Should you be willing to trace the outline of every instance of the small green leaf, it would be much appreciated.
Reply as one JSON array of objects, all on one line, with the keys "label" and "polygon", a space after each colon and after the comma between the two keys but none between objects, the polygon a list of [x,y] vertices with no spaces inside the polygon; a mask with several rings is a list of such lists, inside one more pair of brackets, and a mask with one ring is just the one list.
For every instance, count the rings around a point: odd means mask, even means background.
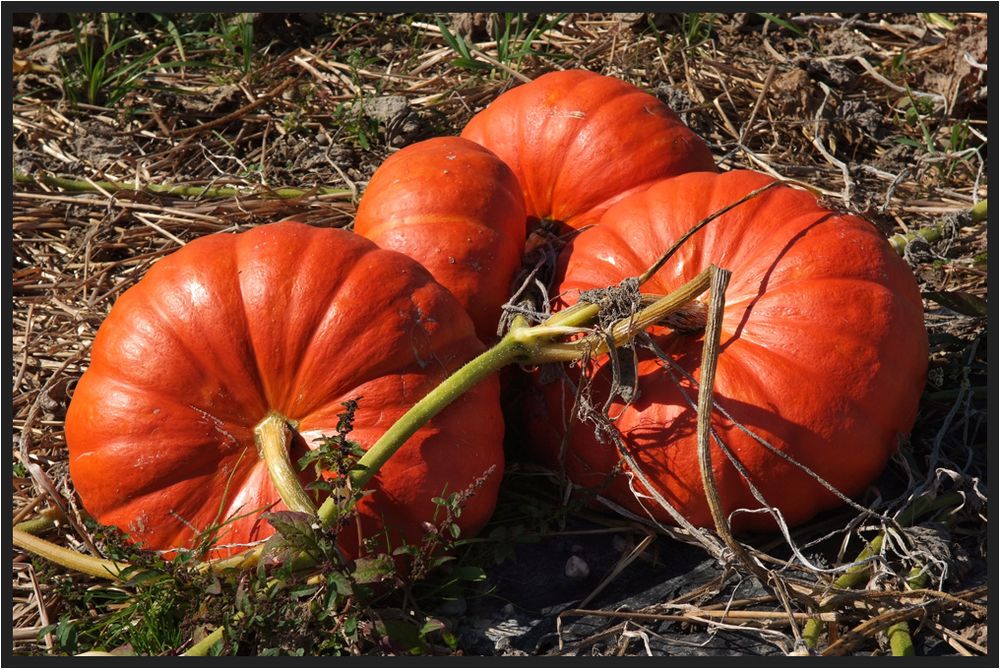
[{"label": "small green leaf", "polygon": [[353,591],[349,579],[341,572],[334,571],[329,573],[327,576],[327,582],[335,590],[337,594],[344,595],[350,595]]},{"label": "small green leaf", "polygon": [[304,512],[288,511],[281,511],[264,514],[265,519],[275,528],[287,546],[309,553],[315,557],[321,555],[319,536],[312,525],[314,517]]},{"label": "small green leaf", "polygon": [[285,538],[291,540],[303,536],[311,538],[316,534],[312,527],[313,517],[305,512],[287,511],[279,511],[265,514],[266,520]]},{"label": "small green leaf", "polygon": [[70,622],[60,621],[56,628],[56,639],[60,647],[70,650],[75,649],[77,644],[77,630],[76,625]]},{"label": "small green leaf", "polygon": [[435,618],[430,618],[423,624],[418,633],[419,637],[423,639],[428,635],[438,631],[444,630],[448,629],[442,621]]},{"label": "small green leaf", "polygon": [[312,585],[301,585],[303,586],[293,587],[289,589],[290,596],[297,599],[310,596],[318,590],[318,586]]},{"label": "small green leaf", "polygon": [[927,23],[950,31],[955,29],[955,24],[939,13],[933,12],[930,12],[921,14],[922,17]]},{"label": "small green leaf", "polygon": [[454,560],[456,557],[448,555],[443,555],[433,559],[430,564],[430,568],[433,569],[439,567],[447,562]]},{"label": "small green leaf", "polygon": [[355,570],[354,575],[356,582],[364,584],[378,582],[395,572],[395,564],[392,559],[387,556],[380,556],[373,558],[360,558],[355,561]]},{"label": "small green leaf", "polygon": [[784,19],[780,18],[773,14],[767,13],[759,13],[760,17],[792,32],[800,37],[806,37],[806,33],[799,27]]},{"label": "small green leaf", "polygon": [[487,577],[486,573],[481,567],[470,565],[458,567],[452,572],[452,575],[455,579],[473,582],[477,582],[485,580]]}]

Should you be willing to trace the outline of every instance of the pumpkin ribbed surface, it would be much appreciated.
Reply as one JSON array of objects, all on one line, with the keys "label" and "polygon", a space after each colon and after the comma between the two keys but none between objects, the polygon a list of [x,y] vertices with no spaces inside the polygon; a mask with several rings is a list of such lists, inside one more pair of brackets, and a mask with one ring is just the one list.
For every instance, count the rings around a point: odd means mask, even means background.
[{"label": "pumpkin ribbed surface", "polygon": [[525,216],[523,200],[517,181],[510,169],[490,152],[477,144],[457,137],[441,137],[414,144],[390,156],[374,174],[359,204],[354,231],[385,248],[402,252],[417,260],[444,286],[452,292],[471,316],[481,339],[486,343],[495,339],[501,308],[510,294],[510,283],[520,263],[525,241]]},{"label": "pumpkin ribbed surface", "polygon": [[470,120],[460,135],[489,149],[510,167],[521,185],[529,221],[554,220],[576,230],[596,222],[602,213],[616,201],[651,184],[656,180],[689,171],[714,170],[714,161],[705,143],[679,120],[669,108],[653,96],[621,80],[582,70],[568,70],[546,74],[504,93]]},{"label": "pumpkin ribbed surface", "polygon": [[[752,482],[792,525],[840,502],[801,469],[769,451],[744,429],[762,438],[848,495],[857,495],[880,473],[899,440],[913,426],[926,372],[928,346],[920,294],[910,270],[872,226],[856,217],[825,211],[809,193],[778,186],[740,205],[696,233],[642,289],[644,293],[669,293],[712,263],[733,272],[727,293],[714,393],[716,402],[732,419],[715,410],[711,424],[749,473]],[[582,291],[614,285],[645,270],[684,233],[707,216],[773,180],[748,170],[723,174],[691,173],[666,180],[609,208],[598,225],[579,234],[562,254],[557,292],[563,306],[576,302]],[[696,525],[711,525],[699,473],[695,430],[697,387],[686,375],[698,379],[703,337],[658,329],[653,339],[672,362],[664,363],[647,350],[640,353],[638,395],[631,405],[613,402],[610,412],[629,452],[662,495]],[[530,422],[539,450],[551,465],[565,466],[571,480],[600,489],[620,459],[614,446],[596,439],[593,425],[572,421],[564,446],[564,426],[572,410],[573,392],[568,383],[539,384]],[[761,508],[741,475],[714,443],[712,466],[725,510]],[[630,483],[627,466],[603,493],[635,512],[645,514],[644,507],[666,522],[670,520],[637,480]],[[611,365],[603,355],[586,370],[594,381],[594,406],[601,407],[608,392]],[[733,520],[737,530],[774,527],[765,514],[738,514]]]},{"label": "pumpkin ribbed surface", "polygon": [[[344,400],[359,400],[352,437],[367,448],[408,408],[482,348],[462,307],[416,263],[348,232],[287,222],[263,226],[241,234],[216,234],[196,240],[156,264],[145,277],[120,297],[94,339],[91,364],[76,387],[66,420],[71,475],[86,509],[100,522],[122,527],[147,549],[189,548],[201,533],[214,527],[219,548],[212,555],[225,555],[272,532],[259,512],[283,508],[253,441],[252,428],[272,410],[297,423],[293,462],[322,435],[334,435]],[[418,542],[424,531],[419,524],[434,517],[433,497],[464,489],[491,467],[497,468],[467,506],[458,523],[468,532],[475,532],[491,515],[502,470],[502,421],[495,378],[483,382],[417,432],[380,471],[359,507],[365,533],[372,535],[384,528],[393,541]],[[345,536],[343,549],[356,554],[356,537]]]}]

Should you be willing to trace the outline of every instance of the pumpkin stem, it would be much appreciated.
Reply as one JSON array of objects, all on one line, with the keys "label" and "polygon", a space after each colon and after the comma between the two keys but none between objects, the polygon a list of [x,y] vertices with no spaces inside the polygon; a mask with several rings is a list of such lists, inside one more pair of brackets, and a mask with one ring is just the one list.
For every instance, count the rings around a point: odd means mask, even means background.
[{"label": "pumpkin stem", "polygon": [[[704,306],[694,306],[694,300],[707,289],[710,283],[713,267],[708,267],[678,289],[665,296],[660,296],[634,314],[621,319],[611,326],[610,333],[616,347],[624,345],[638,333],[656,324],[665,323],[679,330],[676,326],[683,321],[685,326],[682,331],[691,331],[701,315],[705,313]],[[608,352],[609,338],[599,333],[567,343],[554,343],[543,346],[531,361],[532,365],[550,362],[578,360],[586,356],[599,355]],[[574,327],[597,317],[598,305],[584,302],[584,307],[577,309],[570,308],[559,312],[540,326],[519,331],[519,338],[527,340],[543,328]],[[643,301],[648,301],[650,296],[643,296]],[[552,325],[553,320],[557,322],[557,326]]]},{"label": "pumpkin stem", "polygon": [[711,416],[713,408],[713,387],[718,358],[725,293],[731,275],[729,271],[712,266],[710,278],[711,284],[710,304],[703,348],[697,407],[697,437],[699,468],[708,506],[718,534],[736,557],[742,563],[765,584],[770,580],[762,567],[754,562],[741,543],[737,541],[730,530],[727,518],[722,506],[711,462]]},{"label": "pumpkin stem", "polygon": [[302,512],[312,515],[317,509],[303,488],[290,459],[290,443],[291,429],[287,418],[272,410],[254,429],[254,438],[259,453],[266,465],[271,479],[283,502],[290,510]]},{"label": "pumpkin stem", "polygon": [[116,580],[123,571],[131,567],[128,563],[115,562],[82,554],[36,537],[16,527],[12,531],[13,544],[31,552],[57,564],[82,573],[97,577]]},{"label": "pumpkin stem", "polygon": [[[582,327],[592,324],[599,315],[599,305],[589,303],[580,303],[555,314],[540,325],[529,327],[520,322],[497,344],[462,367],[407,411],[360,459],[350,474],[352,486],[355,490],[362,490],[385,463],[417,430],[451,403],[485,378],[511,363],[536,364],[560,360],[576,360],[607,350],[608,341],[600,335],[593,335],[568,343],[553,342],[559,337],[580,334]],[[612,334],[616,345],[624,343],[637,333],[678,311],[707,289],[711,276],[711,267],[677,290],[655,301],[635,314],[620,320],[612,326]],[[337,503],[331,496],[318,509],[319,520],[325,525],[333,519]]]}]

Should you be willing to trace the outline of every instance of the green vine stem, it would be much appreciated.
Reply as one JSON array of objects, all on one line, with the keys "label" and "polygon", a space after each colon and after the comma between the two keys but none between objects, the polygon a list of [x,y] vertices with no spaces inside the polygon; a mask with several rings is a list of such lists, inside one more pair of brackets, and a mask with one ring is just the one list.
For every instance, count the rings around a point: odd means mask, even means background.
[{"label": "green vine stem", "polygon": [[[909,629],[909,622],[904,620],[893,624],[886,631],[893,656],[915,656],[916,652]],[[921,565],[911,569],[907,579],[907,586],[911,589],[920,589],[926,587],[928,575]]]},{"label": "green vine stem", "polygon": [[49,507],[39,512],[36,517],[16,524],[15,527],[23,532],[33,535],[37,535],[42,533],[55,526],[55,522],[62,518],[62,511],[55,507]]},{"label": "green vine stem", "polygon": [[[368,449],[349,476],[354,490],[362,490],[394,453],[421,427],[455,400],[484,379],[510,363],[535,364],[557,360],[580,359],[599,347],[600,338],[594,338],[578,344],[559,344],[551,341],[560,336],[573,333],[596,318],[599,311],[598,305],[586,304],[584,306],[559,312],[538,326],[530,327],[514,327],[499,343],[462,367],[413,406]],[[612,327],[616,342],[624,340],[687,304],[707,288],[712,268],[708,268],[685,285],[640,311],[636,316],[623,319]],[[322,524],[327,524],[333,519],[337,502],[331,497],[322,504],[317,513]]]},{"label": "green vine stem", "polygon": [[62,566],[88,575],[111,580],[117,580],[123,572],[131,566],[127,563],[117,562],[86,555],[57,545],[51,542],[36,537],[29,533],[15,527],[12,531],[12,538],[15,545]]},{"label": "green vine stem", "polygon": [[[212,632],[196,643],[183,654],[185,656],[194,656],[198,657],[207,656],[210,651],[217,643],[223,639],[226,629],[224,626],[220,626]],[[238,612],[233,617],[234,621],[238,621],[244,617],[243,612]]]},{"label": "green vine stem", "polygon": [[971,218],[973,222],[979,222],[987,219],[988,215],[987,204],[987,199],[983,199],[975,204],[970,211]]},{"label": "green vine stem", "polygon": [[259,454],[266,464],[270,478],[285,505],[291,510],[314,515],[316,508],[302,486],[290,459],[291,443],[291,427],[287,418],[276,412],[272,411],[253,429],[254,438]]},{"label": "green vine stem", "polygon": [[[396,451],[422,426],[464,393],[501,368],[529,354],[532,346],[531,342],[517,337],[518,330],[512,330],[499,343],[463,366],[413,406],[398,420],[366,451],[350,474],[352,488],[361,491]],[[326,524],[333,520],[337,507],[335,498],[331,496],[326,499],[317,512],[321,523]]]},{"label": "green vine stem", "polygon": [[930,244],[941,240],[944,234],[944,230],[943,226],[937,225],[932,225],[924,227],[912,232],[906,233],[898,233],[892,236],[889,240],[890,244],[897,254],[902,255],[908,244],[917,238],[921,238]]},{"label": "green vine stem", "polygon": [[[865,564],[857,564],[847,570],[834,581],[833,587],[840,590],[845,590],[855,588],[867,579],[870,570],[869,565],[865,561],[880,554],[884,536],[884,534],[880,534],[865,545],[856,557],[855,562]],[[806,624],[803,630],[803,638],[808,648],[816,648],[823,628],[823,623],[818,619],[811,619]],[[828,605],[821,607],[820,612],[829,611],[832,607]]]},{"label": "green vine stem", "polygon": [[252,196],[264,198],[285,199],[295,199],[313,195],[324,195],[348,197],[353,195],[351,190],[325,187],[319,187],[307,190],[288,187],[272,189],[253,189],[233,187],[223,187],[168,185],[150,183],[144,184],[110,181],[98,181],[73,179],[46,174],[32,175],[14,170],[15,183],[44,185],[72,192],[99,192],[103,191],[111,193],[123,191],[143,192],[160,195],[197,198],[227,198]]},{"label": "green vine stem", "polygon": [[[838,577],[833,584],[834,590],[849,590],[857,587],[867,580],[870,572],[870,565],[866,562],[881,553],[884,537],[884,531],[867,543],[854,560],[856,564]],[[960,493],[950,493],[936,498],[920,497],[897,514],[897,522],[902,527],[910,526],[923,516],[962,502]],[[811,619],[806,624],[803,631],[803,638],[809,648],[816,648],[823,628],[823,622],[818,619]],[[835,597],[830,597],[820,605],[820,613],[831,611],[836,601]],[[909,581],[918,577],[922,570],[911,571],[908,581],[912,587],[923,587],[920,580]],[[922,578],[927,579],[925,573]],[[896,643],[903,644],[901,640]]]},{"label": "green vine stem", "polygon": [[[896,253],[902,255],[908,244],[917,238],[921,238],[930,244],[939,241],[944,237],[946,227],[940,224],[933,224],[908,233],[898,233],[889,238],[889,242]],[[979,222],[987,219],[987,200],[983,199],[974,205],[969,211],[972,222]]]}]

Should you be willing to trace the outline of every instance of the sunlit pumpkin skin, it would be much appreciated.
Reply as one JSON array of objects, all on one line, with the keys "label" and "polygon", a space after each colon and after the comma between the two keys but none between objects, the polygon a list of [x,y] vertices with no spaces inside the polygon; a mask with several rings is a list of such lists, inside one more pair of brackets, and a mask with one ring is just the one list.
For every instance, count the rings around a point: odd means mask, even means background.
[{"label": "sunlit pumpkin skin", "polygon": [[[228,555],[273,532],[259,512],[284,509],[253,442],[252,428],[273,409],[297,423],[293,463],[322,435],[334,435],[344,400],[359,400],[352,437],[367,448],[413,404],[482,348],[461,305],[414,261],[346,231],[282,221],[238,234],[220,233],[195,240],[157,264],[117,301],[94,340],[90,367],[78,382],[65,422],[71,477],[86,509],[101,523],[119,526],[146,548],[161,550],[192,547],[197,533],[218,525],[216,557]],[[503,466],[502,427],[497,380],[488,378],[422,428],[390,460],[371,483],[374,492],[358,505],[365,535],[373,536],[384,527],[393,542],[419,542],[435,512],[434,497],[464,489],[493,466],[493,473],[467,504],[458,522],[465,533],[475,533],[492,513]],[[341,534],[341,547],[350,555],[358,554],[356,531]]]},{"label": "sunlit pumpkin skin", "polygon": [[360,202],[355,222],[355,231],[382,247],[407,254],[427,268],[438,282],[450,290],[469,313],[482,340],[489,343],[495,339],[502,306],[507,300],[514,273],[519,268],[525,240],[525,210],[518,182],[510,169],[488,150],[470,141],[455,137],[440,137],[411,145],[390,156],[373,175]]},{"label": "sunlit pumpkin skin", "polygon": [[[727,292],[714,392],[717,403],[741,424],[816,473],[847,496],[857,495],[878,476],[902,436],[912,428],[925,378],[928,350],[920,293],[911,272],[870,224],[850,215],[837,215],[820,207],[810,193],[779,186],[731,210],[694,235],[641,291],[665,295],[713,263],[733,272]],[[583,290],[609,286],[644,272],[673,242],[703,218],[773,180],[756,172],[738,171],[724,174],[692,173],[664,181],[608,210],[597,226],[579,234],[563,252],[560,263],[559,306],[575,303]],[[697,526],[712,525],[699,473],[696,440],[696,388],[675,370],[680,386],[651,353],[640,354],[638,397],[629,407],[615,401],[610,410],[627,448],[660,493]],[[753,483],[792,525],[841,502],[804,472],[771,453],[716,411],[711,424],[748,470]],[[599,489],[620,459],[613,445],[597,442],[593,425],[572,421],[563,457],[569,478],[582,485]],[[538,394],[528,417],[539,453],[550,465],[559,466],[564,421],[571,415],[573,392],[567,383],[536,385]],[[721,450],[712,445],[713,469],[725,510],[762,508]],[[654,337],[664,353],[698,379],[703,335],[679,334],[662,327]],[[602,494],[644,517],[644,507],[665,523],[672,521],[636,479],[632,485],[646,497],[639,504],[624,475],[618,475]],[[608,391],[610,364],[604,355],[587,370],[595,380],[594,405],[601,408]],[[773,529],[769,515],[740,513],[732,518],[737,531]]]},{"label": "sunlit pumpkin skin", "polygon": [[491,150],[513,170],[522,188],[530,227],[539,220],[555,220],[575,230],[594,223],[609,206],[629,194],[644,188],[656,180],[689,171],[715,170],[709,148],[664,104],[655,97],[623,81],[583,70],[569,70],[544,74],[533,81],[507,91],[471,119],[460,135]]}]

